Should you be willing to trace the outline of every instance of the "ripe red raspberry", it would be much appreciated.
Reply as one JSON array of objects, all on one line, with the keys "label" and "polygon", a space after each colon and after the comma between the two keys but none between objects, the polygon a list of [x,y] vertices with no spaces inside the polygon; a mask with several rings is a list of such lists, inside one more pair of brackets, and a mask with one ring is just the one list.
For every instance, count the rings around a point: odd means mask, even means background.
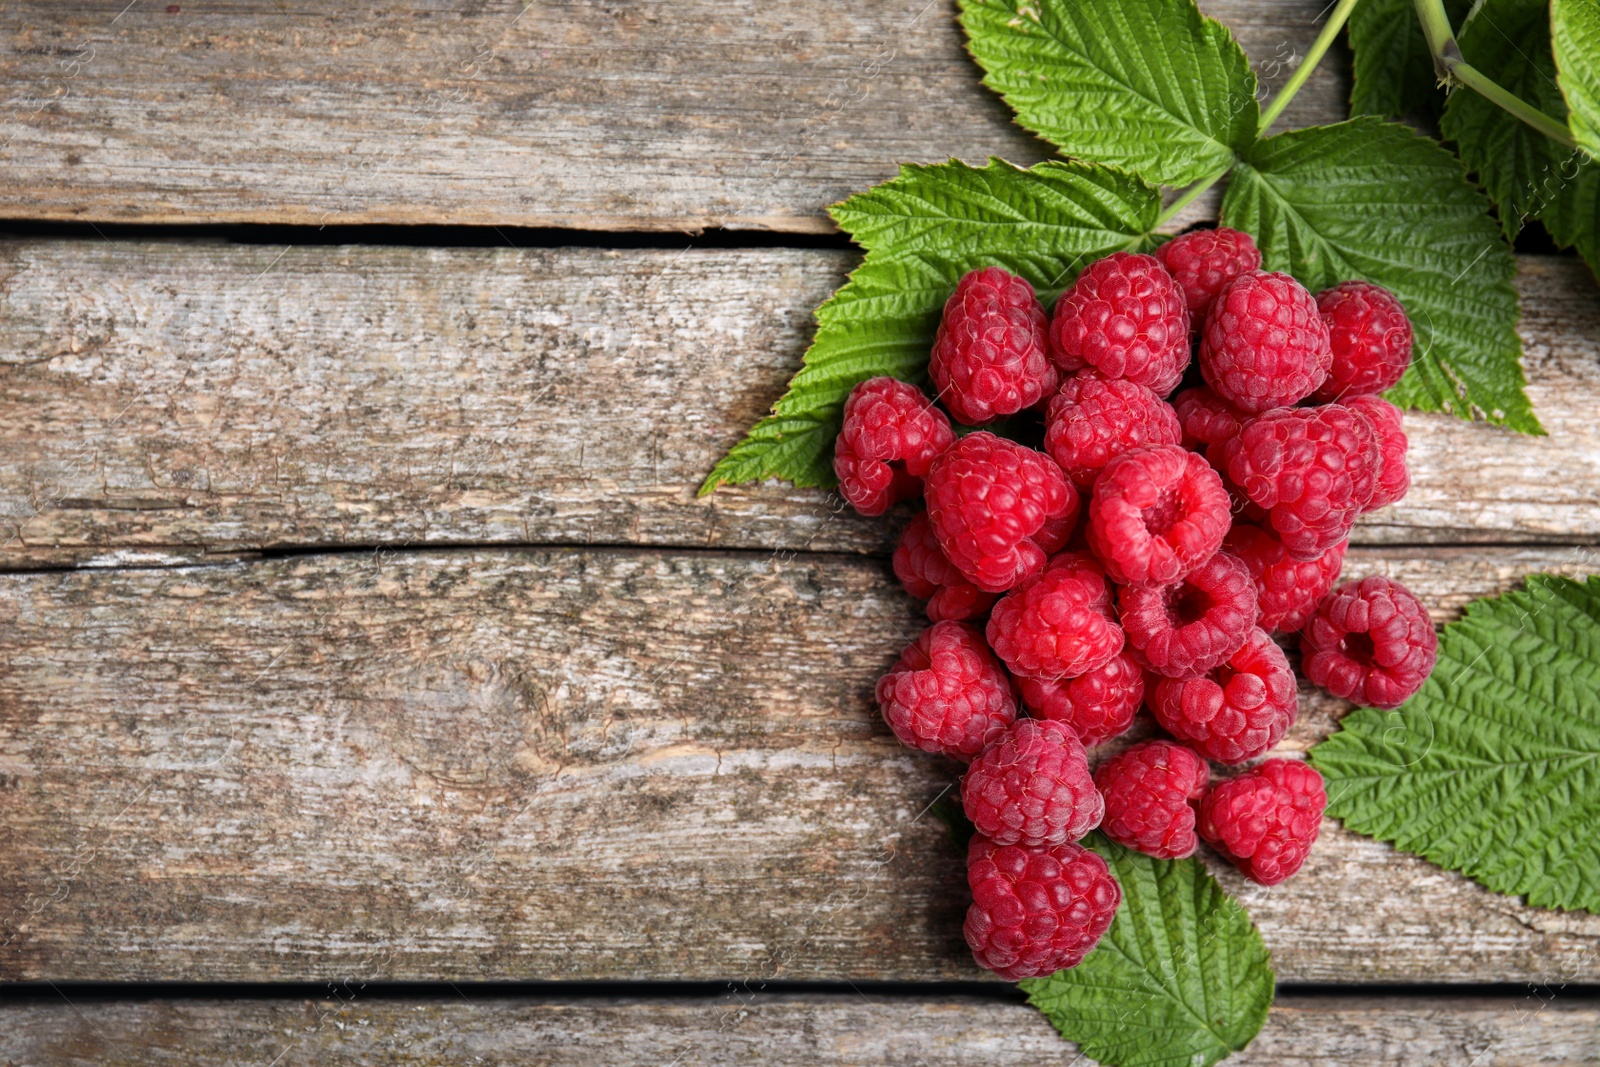
[{"label": "ripe red raspberry", "polygon": [[1014,414],[1039,402],[1058,379],[1047,353],[1047,319],[1030,283],[996,266],[964,274],[946,304],[930,357],[929,371],[939,396],[960,423],[979,426],[1004,415]]},{"label": "ripe red raspberry", "polygon": [[1333,358],[1328,377],[1312,395],[1322,401],[1345,400],[1356,395],[1379,393],[1398,382],[1411,362],[1414,331],[1400,302],[1386,289],[1364,281],[1346,281],[1318,293],[1315,298],[1321,317],[1328,329]]},{"label": "ripe red raspberry", "polygon": [[1136,745],[1102,764],[1093,777],[1105,800],[1106,812],[1100,829],[1112,841],[1160,859],[1176,859],[1193,855],[1198,845],[1195,805],[1204,793],[1209,779],[1209,768],[1203,759],[1185,746],[1158,739]]},{"label": "ripe red raspberry", "polygon": [[1125,650],[1105,664],[1076,678],[1054,680],[1018,679],[1023,703],[1036,718],[1060,722],[1072,728],[1085,746],[1098,745],[1127,731],[1144,699],[1145,684],[1143,671]]},{"label": "ripe red raspberry", "polygon": [[1299,760],[1273,759],[1213,787],[1200,802],[1199,831],[1202,837],[1234,864],[1247,877],[1264,886],[1276,885],[1299,870],[1317,837],[1327,800],[1322,778],[1314,768]]},{"label": "ripe red raspberry", "polygon": [[1228,477],[1253,503],[1268,510],[1271,526],[1294,559],[1316,559],[1348,536],[1355,520],[1372,497],[1379,463],[1377,440],[1368,419],[1341,404],[1317,407],[1276,409],[1247,422],[1236,437],[1225,444],[1222,451]]},{"label": "ripe red raspberry", "polygon": [[934,459],[956,441],[948,418],[916,387],[889,377],[878,377],[856,384],[845,404],[842,430],[837,440],[833,466],[840,483],[840,494],[863,515],[878,516],[899,500],[916,494]]},{"label": "ripe red raspberry", "polygon": [[1047,976],[1076,965],[1092,950],[1110,926],[1121,901],[1121,890],[1102,857],[1072,842],[1043,849],[1001,845],[976,835],[968,847],[968,879],[973,898],[964,925],[964,934],[978,964],[1008,981]]},{"label": "ripe red raspberry", "polygon": [[1256,589],[1242,560],[1220,551],[1176,583],[1165,585],[1123,586],[1118,593],[1119,610],[1129,645],[1152,671],[1168,677],[1184,677],[1203,673],[1225,662],[1243,644],[1257,621]]},{"label": "ripe red raspberry", "polygon": [[905,648],[895,666],[879,680],[875,693],[885,720],[903,745],[969,762],[1013,723],[1017,713],[1012,684],[974,627],[947,620],[926,628],[915,642]]},{"label": "ripe red raspberry", "polygon": [[1084,747],[1072,729],[1055,721],[1020,719],[976,758],[961,782],[964,812],[980,833],[998,843],[1039,847],[1076,841],[1100,823],[1104,804],[1091,779]]},{"label": "ripe red raspberry", "polygon": [[1202,332],[1199,357],[1203,378],[1222,399],[1247,412],[1256,413],[1295,403],[1309,395],[1325,380],[1332,358],[1327,332],[1312,294],[1287,274],[1255,270],[1241,275],[1226,286],[1219,295]]},{"label": "ripe red raspberry", "polygon": [[1182,289],[1191,318],[1197,329],[1202,326],[1215,299],[1226,285],[1241,274],[1259,269],[1263,259],[1250,234],[1224,227],[1185,233],[1162,245],[1156,252],[1156,256]]},{"label": "ripe red raspberry", "polygon": [[1199,386],[1181,391],[1173,398],[1172,405],[1180,424],[1183,446],[1198,451],[1206,451],[1210,448],[1221,445],[1236,435],[1248,416],[1235,409],[1206,386]]},{"label": "ripe red raspberry", "polygon": [[1166,584],[1177,580],[1216,552],[1231,522],[1229,496],[1218,473],[1201,457],[1171,444],[1133,449],[1110,460],[1096,481],[1089,509],[1088,540],[1111,578],[1121,584]]},{"label": "ripe red raspberry", "polygon": [[1236,763],[1263,754],[1278,742],[1296,719],[1298,699],[1296,680],[1283,652],[1262,629],[1256,628],[1228,662],[1206,675],[1189,679],[1156,679],[1149,692],[1149,704],[1159,723],[1176,737],[1190,743],[1209,758],[1225,763]]},{"label": "ripe red raspberry", "polygon": [[985,631],[992,649],[1014,675],[1047,679],[1078,676],[1105,664],[1123,648],[1123,634],[1111,616],[1111,593],[1102,568],[1087,554],[1063,553],[1053,558],[1039,575],[1020,584],[996,604]]},{"label": "ripe red raspberry", "polygon": [[1308,679],[1334,695],[1367,707],[1396,708],[1420,689],[1435,665],[1438,639],[1426,609],[1410,591],[1398,583],[1377,575],[1344,584],[1323,600],[1301,633],[1302,667]]},{"label": "ripe red raspberry", "polygon": [[1173,408],[1145,386],[1119,379],[1106,380],[1093,373],[1083,373],[1068,379],[1048,404],[1045,449],[1081,489],[1091,487],[1100,471],[1113,456],[1145,444],[1179,444],[1183,433]]},{"label": "ripe red raspberry", "polygon": [[1049,554],[1059,549],[1071,532],[1079,504],[1078,497],[1050,457],[987,432],[977,432],[960,439],[936,460],[925,482],[929,518],[938,542],[949,561],[980,590],[1001,593],[1041,571]]},{"label": "ripe red raspberry", "polygon": [[1370,512],[1400,500],[1409,489],[1410,481],[1405,459],[1409,442],[1403,428],[1403,415],[1397,407],[1377,396],[1361,395],[1347,398],[1342,405],[1364,415],[1374,430],[1379,452],[1379,463],[1373,495],[1363,512]]},{"label": "ripe red raspberry", "polygon": [[1177,384],[1190,359],[1188,310],[1181,290],[1154,256],[1119,251],[1089,265],[1058,301],[1050,328],[1053,360],[1068,373],[1090,365],[1105,377],[1124,379],[1144,385],[1160,396],[1168,395]]},{"label": "ripe red raspberry", "polygon": [[998,595],[980,590],[969,582],[945,556],[939,545],[925,512],[916,515],[905,530],[892,558],[894,572],[910,595],[928,601],[926,607],[929,618],[935,622],[947,620],[964,621],[983,615],[993,604]]},{"label": "ripe red raspberry", "polygon": [[1224,549],[1239,557],[1248,569],[1255,584],[1260,612],[1256,625],[1270,632],[1296,632],[1306,623],[1321,599],[1335,585],[1349,541],[1341,541],[1315,559],[1301,561],[1290,556],[1280,540],[1271,531],[1256,525],[1236,521],[1224,542]]}]

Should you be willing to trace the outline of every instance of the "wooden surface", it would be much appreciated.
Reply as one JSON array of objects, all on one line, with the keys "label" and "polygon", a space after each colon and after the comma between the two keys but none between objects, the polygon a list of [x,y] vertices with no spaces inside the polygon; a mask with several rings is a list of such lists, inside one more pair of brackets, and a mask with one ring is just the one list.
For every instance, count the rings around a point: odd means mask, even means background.
[{"label": "wooden surface", "polygon": [[[894,173],[898,162],[1000,156],[1025,165],[1050,155],[1050,147],[1016,127],[964,52],[952,0],[880,0],[847,6],[815,0],[773,5],[741,0],[626,0],[602,5],[498,0],[466,6],[409,0],[376,8],[305,3],[130,4],[125,0],[67,4],[31,0],[7,5],[0,17],[0,129],[0,217],[142,222],[443,223],[628,230],[724,227],[816,232],[833,229],[822,208]],[[1216,0],[1202,6],[1233,26],[1268,85],[1281,85],[1314,37],[1322,0]],[[1345,64],[1321,66],[1282,118],[1285,128],[1345,117]],[[1177,221],[1214,212],[1215,194]]]},{"label": "wooden surface", "polygon": [[[620,999],[526,1003],[472,991],[440,1001],[369,1001],[357,990],[321,1001],[222,1000],[178,1003],[111,1003],[55,998],[12,1010],[0,1035],[0,1065],[54,1065],[244,1063],[284,1067],[331,1062],[394,1065],[474,1064],[555,1067],[598,1064],[809,1067],[816,1064],[894,1067],[1015,1063],[1068,1066],[1085,1062],[1036,1012],[1025,1006],[970,997],[943,997],[912,1001],[875,994],[821,995],[771,994],[752,989],[718,998]],[[1260,1036],[1247,1050],[1227,1060],[1230,1067],[1325,1067],[1332,1062],[1378,1067],[1576,1067],[1593,1064],[1600,1035],[1600,1005],[1548,990],[1524,996],[1462,999],[1280,996]]]},{"label": "wooden surface", "polygon": [[[77,561],[142,562],[129,551],[165,556],[301,546],[486,544],[611,544],[886,551],[898,525],[837,512],[824,496],[774,484],[693,495],[702,477],[781,392],[811,337],[811,312],[856,262],[852,253],[788,249],[697,251],[277,247],[85,240],[0,243],[0,568]],[[1550,436],[1536,439],[1439,415],[1410,415],[1412,488],[1405,500],[1364,520],[1356,540],[1369,543],[1594,540],[1600,533],[1600,309],[1591,275],[1574,259],[1524,257],[1520,272],[1530,397]]]},{"label": "wooden surface", "polygon": [[[979,978],[960,937],[965,898],[961,857],[928,807],[954,779],[957,766],[900,748],[875,714],[871,687],[920,623],[877,559],[705,552],[471,550],[318,556],[180,569],[69,571],[0,576],[0,823],[6,834],[0,972],[11,978],[189,980],[677,978]],[[1218,868],[1263,931],[1282,981],[1593,981],[1600,976],[1600,917],[1532,909],[1330,823],[1301,875],[1269,891]],[[1589,549],[1355,550],[1346,571],[1397,576],[1446,619],[1470,598],[1507,589],[1528,572],[1592,570]],[[1281,748],[1297,752],[1327,733],[1346,705],[1307,690],[1301,720]]]}]

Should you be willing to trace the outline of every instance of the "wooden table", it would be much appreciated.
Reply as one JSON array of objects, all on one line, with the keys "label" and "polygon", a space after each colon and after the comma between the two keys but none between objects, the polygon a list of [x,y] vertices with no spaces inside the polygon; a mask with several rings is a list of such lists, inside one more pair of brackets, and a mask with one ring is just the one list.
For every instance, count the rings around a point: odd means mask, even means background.
[{"label": "wooden table", "polygon": [[[887,570],[893,528],[840,512],[823,494],[767,484],[695,498],[697,481],[778,395],[808,342],[812,311],[858,261],[822,207],[914,160],[1045,157],[978,82],[945,0],[739,2],[394,3],[369,11],[306,3],[25,3],[0,14],[0,216],[14,220],[0,248],[0,972],[0,1063],[1073,1063],[1076,1052],[964,951],[962,863],[928,805],[950,786],[954,767],[899,748],[874,712],[872,685],[920,621]],[[1265,1031],[1240,1064],[1590,1063],[1599,1053],[1600,917],[1535,909],[1329,823],[1303,874],[1269,891],[1215,868],[1262,929],[1283,986]],[[1346,573],[1398,575],[1444,620],[1533,571],[1593,573],[1600,530],[1600,303],[1592,277],[1571,257],[1520,259],[1529,395],[1550,436],[1534,439],[1441,416],[1411,415],[1412,494],[1359,526]],[[1270,82],[1312,38],[1320,1],[1218,0],[1203,6],[1233,26]],[[1320,69],[1285,116],[1291,126],[1341,118],[1347,86],[1338,60]],[[1308,689],[1286,751],[1325,737],[1349,706]]]}]

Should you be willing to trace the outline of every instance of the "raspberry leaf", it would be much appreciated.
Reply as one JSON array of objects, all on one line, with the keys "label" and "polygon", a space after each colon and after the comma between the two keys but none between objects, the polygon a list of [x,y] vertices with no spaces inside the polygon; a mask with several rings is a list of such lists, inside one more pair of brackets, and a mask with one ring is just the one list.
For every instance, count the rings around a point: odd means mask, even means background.
[{"label": "raspberry leaf", "polygon": [[[1584,153],[1566,148],[1475,92],[1452,93],[1440,124],[1443,134],[1457,143],[1462,158],[1495,201],[1506,237],[1514,239],[1527,217],[1539,217],[1559,245],[1574,246],[1592,267],[1600,263],[1600,169]],[[1556,69],[1550,41],[1550,21],[1545,0],[1486,0],[1460,30],[1459,43],[1466,59],[1506,89],[1554,117],[1566,116],[1566,104],[1556,81]]]},{"label": "raspberry leaf", "polygon": [[1263,1026],[1275,991],[1269,953],[1244,909],[1228,895],[1197,859],[1159,861],[1110,842],[1096,831],[1082,842],[1106,859],[1125,896],[1109,932],[1080,965],[1045,978],[1024,980],[1019,986],[1066,1039],[1076,1042],[1087,1056],[1112,1067],[1208,1067],[1249,1044]]},{"label": "raspberry leaf", "polygon": [[1333,125],[1292,131],[1259,141],[1233,171],[1222,212],[1225,224],[1254,233],[1267,269],[1288,271],[1314,292],[1345,279],[1363,278],[1390,289],[1404,305],[1417,334],[1412,367],[1387,396],[1399,405],[1487,419],[1527,433],[1543,433],[1524,391],[1513,258],[1488,211],[1488,200],[1467,179],[1461,163],[1434,141],[1400,125],[1362,117]]},{"label": "raspberry leaf", "polygon": [[1411,700],[1394,711],[1361,709],[1344,718],[1341,730],[1314,748],[1310,759],[1326,778],[1330,816],[1343,819],[1348,828],[1386,841],[1474,879],[1495,892],[1523,895],[1534,906],[1600,911],[1600,838],[1593,829],[1600,818],[1600,577],[1581,581],[1546,575],[1530,576],[1525,590],[1473,602],[1462,620],[1444,627],[1434,674]]},{"label": "raspberry leaf", "polygon": [[1255,139],[1259,117],[1255,76],[1242,49],[1225,26],[1200,14],[1193,0],[1078,0],[1042,3],[1037,0],[961,0],[961,18],[971,54],[985,71],[984,84],[1000,94],[1015,111],[1019,124],[1056,145],[1066,156],[1123,166],[1157,183],[1186,184],[1225,168]]},{"label": "raspberry leaf", "polygon": [[[1389,118],[1419,114],[1436,116],[1443,100],[1432,60],[1412,0],[1361,0],[1352,12],[1348,24],[1350,44],[1353,55],[1353,81],[1350,100],[1351,114]],[[1465,0],[1446,0],[1445,10],[1453,25],[1459,25],[1470,4]]]},{"label": "raspberry leaf", "polygon": [[848,282],[817,310],[818,330],[803,365],[769,415],[721,460],[700,488],[702,494],[721,486],[781,477],[798,486],[833,487],[831,457],[844,403],[855,383],[881,374],[922,383],[941,309],[963,273],[982,266],[999,265],[1029,280],[1046,301],[1071,281],[1081,263],[1125,247],[1144,247],[1160,209],[1159,191],[1139,179],[1111,168],[1079,163],[1045,162],[1027,170],[995,159],[979,169],[956,161],[935,165],[904,165],[900,175],[832,208],[837,222],[869,251]]},{"label": "raspberry leaf", "polygon": [[1593,157],[1600,159],[1600,0],[1552,0],[1551,17],[1558,80],[1570,111],[1569,126],[1580,146]]}]

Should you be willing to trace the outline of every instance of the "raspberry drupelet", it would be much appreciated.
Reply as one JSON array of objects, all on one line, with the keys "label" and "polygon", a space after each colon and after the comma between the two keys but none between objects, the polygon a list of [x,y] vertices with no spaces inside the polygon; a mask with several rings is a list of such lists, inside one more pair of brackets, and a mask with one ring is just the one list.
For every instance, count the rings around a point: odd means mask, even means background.
[{"label": "raspberry drupelet", "polygon": [[1315,298],[1319,313],[1328,329],[1333,359],[1328,376],[1312,395],[1319,401],[1342,401],[1357,395],[1376,394],[1397,384],[1412,360],[1413,328],[1400,302],[1388,290],[1366,281],[1346,281],[1318,293]]},{"label": "raspberry drupelet", "polygon": [[1345,583],[1322,600],[1301,633],[1302,669],[1309,680],[1334,695],[1367,707],[1398,708],[1423,685],[1435,665],[1439,640],[1426,609],[1407,588],[1389,579],[1376,575]]},{"label": "raspberry drupelet", "polygon": [[836,443],[833,467],[840,484],[840,493],[861,515],[878,516],[898,501],[916,494],[934,459],[956,440],[948,418],[916,387],[890,377],[878,377],[857,384],[846,401],[841,432]]},{"label": "raspberry drupelet", "polygon": [[1060,376],[1047,354],[1047,319],[1030,283],[996,266],[964,274],[946,304],[929,361],[929,372],[940,399],[960,423],[977,426],[1031,407],[1055,390]]},{"label": "raspberry drupelet", "polygon": [[1057,365],[1068,373],[1090,366],[1105,378],[1125,379],[1146,386],[1159,396],[1166,396],[1177,385],[1190,358],[1189,315],[1183,292],[1154,256],[1119,251],[1088,265],[1057,303],[1050,326],[1051,354]]},{"label": "raspberry drupelet", "polygon": [[1349,541],[1341,541],[1313,560],[1298,560],[1292,557],[1275,534],[1262,526],[1236,521],[1224,542],[1224,550],[1235,555],[1243,561],[1255,584],[1259,614],[1257,625],[1269,632],[1296,632],[1305,624],[1321,600],[1337,581]]},{"label": "raspberry drupelet", "polygon": [[1225,226],[1182,234],[1159,247],[1155,254],[1182,290],[1195,329],[1201,328],[1217,296],[1227,284],[1240,275],[1261,268],[1261,254],[1249,234]]},{"label": "raspberry drupelet", "polygon": [[1133,449],[1109,461],[1097,479],[1089,509],[1088,537],[1091,548],[1101,560],[1109,576],[1120,584],[1167,584],[1178,580],[1216,552],[1231,522],[1230,499],[1218,473],[1201,457],[1173,444]]},{"label": "raspberry drupelet", "polygon": [[1123,648],[1123,633],[1111,616],[1111,589],[1099,564],[1086,553],[1062,553],[1052,558],[1040,575],[1019,585],[995,605],[985,632],[994,651],[1014,676],[1050,679],[1077,676],[1104,665]]},{"label": "raspberry drupelet", "polygon": [[1258,627],[1226,663],[1203,676],[1181,679],[1153,679],[1148,692],[1148,703],[1162,727],[1218,763],[1237,763],[1265,753],[1282,738],[1297,716],[1298,693],[1294,675],[1282,650]]},{"label": "raspberry drupelet", "polygon": [[980,835],[970,841],[968,853],[968,882],[973,898],[964,923],[964,934],[978,964],[1008,981],[1047,976],[1076,965],[1094,948],[1111,924],[1121,900],[1121,890],[1102,857],[1072,842],[1043,848],[1000,845]]},{"label": "raspberry drupelet", "polygon": [[1332,359],[1327,330],[1311,294],[1289,275],[1257,270],[1242,274],[1227,285],[1218,296],[1202,331],[1199,359],[1205,382],[1223,399],[1244,412],[1258,413],[1295,403],[1308,396],[1325,381]]},{"label": "raspberry drupelet", "polygon": [[1201,837],[1229,859],[1246,877],[1264,886],[1276,885],[1299,871],[1317,837],[1327,801],[1323,780],[1317,770],[1298,760],[1274,759],[1213,787],[1201,801],[1198,826]]},{"label": "raspberry drupelet", "polygon": [[1255,624],[1258,612],[1256,588],[1243,561],[1221,550],[1177,582],[1167,585],[1122,586],[1117,595],[1123,628],[1136,657],[1151,670],[1165,677],[1183,677],[1200,674],[1222,664],[1242,646]]},{"label": "raspberry drupelet", "polygon": [[1127,731],[1144,700],[1145,692],[1144,671],[1124,650],[1100,667],[1074,678],[1054,680],[1017,679],[1022,699],[1028,711],[1037,718],[1058,721],[1072,728],[1085,746],[1098,745]]},{"label": "raspberry drupelet", "polygon": [[979,589],[964,577],[942,552],[926,513],[917,514],[908,525],[892,557],[892,566],[897,577],[912,596],[927,600],[927,615],[935,622],[947,620],[964,621],[979,617],[990,609],[998,595]]},{"label": "raspberry drupelet", "polygon": [[1093,373],[1083,373],[1066,380],[1048,405],[1045,449],[1080,488],[1090,488],[1108,460],[1132,448],[1150,444],[1180,444],[1183,432],[1173,408],[1145,386],[1123,380],[1106,380]]},{"label": "raspberry drupelet", "polygon": [[996,739],[972,763],[961,783],[963,808],[978,832],[998,843],[1039,847],[1077,841],[1100,823],[1104,804],[1092,781],[1083,744],[1069,727],[1054,721],[1021,719]]},{"label": "raspberry drupelet", "polygon": [[974,627],[947,620],[930,626],[904,650],[895,666],[879,680],[875,693],[885,720],[902,744],[969,762],[1014,722],[1017,711],[1012,684]]},{"label": "raspberry drupelet", "polygon": [[937,458],[927,476],[925,489],[930,523],[943,553],[962,575],[984,592],[1002,593],[1041,571],[1048,556],[1059,549],[1071,533],[1079,505],[1078,496],[1050,457],[984,431],[963,437]]},{"label": "raspberry drupelet", "polygon": [[1106,809],[1100,830],[1112,841],[1159,859],[1176,859],[1192,855],[1197,847],[1196,806],[1209,781],[1209,768],[1203,759],[1190,749],[1170,741],[1158,740],[1136,745],[1102,764],[1093,777],[1105,800]]}]

